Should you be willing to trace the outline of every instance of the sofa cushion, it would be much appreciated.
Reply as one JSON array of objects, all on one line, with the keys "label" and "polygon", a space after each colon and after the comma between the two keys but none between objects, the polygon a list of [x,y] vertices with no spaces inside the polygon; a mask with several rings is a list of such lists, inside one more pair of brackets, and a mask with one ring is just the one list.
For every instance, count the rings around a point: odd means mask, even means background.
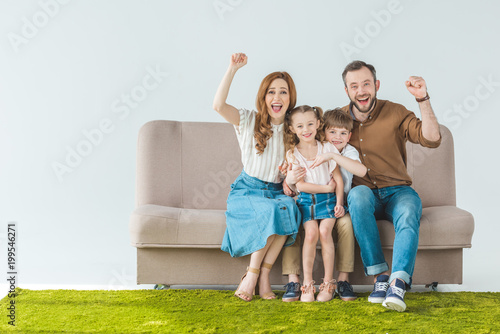
[{"label": "sofa cushion", "polygon": [[148,205],[139,206],[132,214],[130,225],[131,241],[133,246],[140,248],[164,248],[168,247],[177,248],[181,247],[190,248],[220,248],[222,239],[226,228],[225,219],[225,210],[215,210],[185,209],[153,205]]},{"label": "sofa cushion", "polygon": [[[144,205],[137,208],[132,215],[130,226],[132,245],[139,248],[220,248],[225,229],[225,210],[217,210],[182,209],[155,205]],[[419,249],[446,249],[470,247],[474,227],[472,214],[453,206],[424,207],[421,222],[419,244]],[[394,229],[391,222],[379,219],[378,223],[382,246],[388,249],[392,249],[394,237]]]}]

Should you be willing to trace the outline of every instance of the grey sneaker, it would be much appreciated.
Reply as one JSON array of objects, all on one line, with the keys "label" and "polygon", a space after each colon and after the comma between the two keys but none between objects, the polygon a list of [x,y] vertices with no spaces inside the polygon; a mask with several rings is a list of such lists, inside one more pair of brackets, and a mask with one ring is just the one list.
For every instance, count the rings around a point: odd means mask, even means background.
[{"label": "grey sneaker", "polygon": [[374,285],[374,288],[372,292],[368,297],[368,301],[372,303],[383,303],[385,299],[387,290],[389,286],[389,276],[387,275],[381,275],[379,276],[378,276],[376,281]]},{"label": "grey sneaker", "polygon": [[337,292],[341,300],[346,301],[352,301],[356,299],[357,299],[357,297],[353,290],[352,286],[349,282],[345,281],[339,281],[337,284]]},{"label": "grey sneaker", "polygon": [[300,297],[301,293],[301,287],[300,283],[290,282],[284,286],[285,290],[285,293],[282,298],[283,302],[289,302],[298,301]]}]

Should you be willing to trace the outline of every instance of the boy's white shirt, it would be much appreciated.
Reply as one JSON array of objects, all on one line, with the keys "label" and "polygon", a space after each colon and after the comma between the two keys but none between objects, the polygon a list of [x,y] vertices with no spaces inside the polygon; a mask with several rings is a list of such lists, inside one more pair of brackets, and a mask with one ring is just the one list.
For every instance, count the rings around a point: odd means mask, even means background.
[{"label": "boy's white shirt", "polygon": [[[351,189],[352,185],[353,174],[342,167],[340,167],[340,169],[344,184],[344,193],[346,197],[347,195]],[[347,143],[340,154],[343,156],[359,162],[361,163],[359,156],[359,152],[351,145]]]}]

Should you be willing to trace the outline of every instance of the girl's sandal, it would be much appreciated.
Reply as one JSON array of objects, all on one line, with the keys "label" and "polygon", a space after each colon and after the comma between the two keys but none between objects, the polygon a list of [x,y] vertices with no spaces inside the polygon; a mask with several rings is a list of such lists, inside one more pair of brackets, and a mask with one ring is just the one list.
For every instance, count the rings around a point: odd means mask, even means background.
[{"label": "girl's sandal", "polygon": [[241,285],[244,278],[247,276],[248,272],[253,273],[258,275],[260,274],[260,270],[255,268],[249,267],[247,267],[247,271],[242,277],[237,289],[233,295],[243,300],[248,302],[252,300],[253,296],[253,294],[249,294],[249,293],[243,290],[240,290]]},{"label": "girl's sandal", "polygon": [[319,289],[320,291],[317,297],[317,301],[322,302],[327,302],[333,299],[335,294],[336,286],[336,281],[337,280],[333,279],[329,281],[325,281],[320,285]]},{"label": "girl's sandal", "polygon": [[[276,299],[276,295],[271,291],[272,292],[268,292],[261,295],[259,296],[263,299],[270,300]],[[267,263],[263,262],[265,263],[262,263],[261,269],[264,268],[271,270],[272,268],[272,264]]]},{"label": "girl's sandal", "polygon": [[315,296],[314,295],[316,291],[315,286],[314,288],[315,281],[311,281],[309,284],[305,285],[304,284],[301,288],[302,293],[300,299],[301,302],[312,302],[315,300]]}]

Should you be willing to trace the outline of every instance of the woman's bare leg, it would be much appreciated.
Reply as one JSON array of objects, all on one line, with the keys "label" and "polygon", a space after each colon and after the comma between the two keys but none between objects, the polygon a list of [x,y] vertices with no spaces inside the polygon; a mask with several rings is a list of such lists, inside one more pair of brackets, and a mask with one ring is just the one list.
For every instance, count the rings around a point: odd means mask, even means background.
[{"label": "woman's bare leg", "polygon": [[[269,237],[265,246],[265,247],[251,254],[249,267],[256,269],[260,269],[263,260],[270,246],[273,243],[275,235]],[[244,291],[250,295],[252,295],[254,291],[256,285],[258,281],[259,275],[251,272],[248,272],[246,276],[240,284],[239,289],[240,291]],[[244,295],[240,293],[240,297],[246,300],[250,300],[252,298],[248,298]]]},{"label": "woman's bare leg", "polygon": [[[263,259],[263,263],[266,263],[272,265],[274,264],[282,249],[285,243],[288,236],[274,235],[274,239],[268,249]],[[261,269],[259,281],[259,292],[261,296],[267,293],[271,293],[272,291],[271,287],[269,274],[271,269],[263,267]]]}]

